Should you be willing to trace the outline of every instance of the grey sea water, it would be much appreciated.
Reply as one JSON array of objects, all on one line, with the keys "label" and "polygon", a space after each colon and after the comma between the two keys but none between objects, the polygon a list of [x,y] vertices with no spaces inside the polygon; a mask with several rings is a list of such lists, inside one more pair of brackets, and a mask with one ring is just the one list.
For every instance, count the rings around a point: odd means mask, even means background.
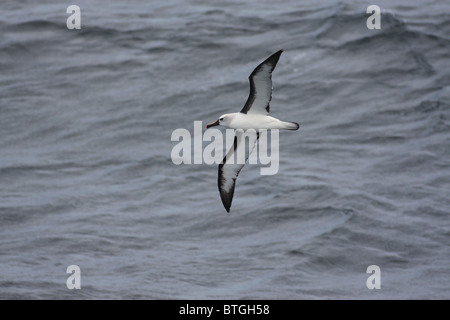
[{"label": "grey sea water", "polygon": [[[446,1],[259,1],[75,1],[1,1],[0,8],[0,299],[450,299],[450,199],[450,3]],[[212,122],[221,114],[240,111],[248,95],[248,76],[256,65],[281,48],[285,50],[273,74],[274,90],[270,113],[276,117],[301,123],[300,131],[280,133],[280,169],[275,176],[261,176],[258,164],[245,166],[238,178],[230,215],[224,210],[217,190],[217,165],[173,165],[171,132],[179,127],[193,131],[193,121]],[[73,3],[81,8],[81,30],[66,29],[66,8]],[[368,30],[366,8],[373,3],[381,7],[381,30]],[[81,270],[81,290],[69,290],[66,285],[68,265],[78,265]],[[368,290],[366,269],[373,264],[381,269],[381,289]]]}]

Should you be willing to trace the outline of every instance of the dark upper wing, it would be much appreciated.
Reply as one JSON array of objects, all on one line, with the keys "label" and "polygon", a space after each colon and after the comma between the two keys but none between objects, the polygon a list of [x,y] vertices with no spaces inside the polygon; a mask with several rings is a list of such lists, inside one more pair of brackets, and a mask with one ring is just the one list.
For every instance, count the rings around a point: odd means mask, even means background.
[{"label": "dark upper wing", "polygon": [[272,96],[272,83],[271,74],[275,67],[283,50],[279,50],[256,67],[249,77],[250,87],[250,92],[246,103],[240,113],[251,113],[268,114],[270,110],[269,104]]},{"label": "dark upper wing", "polygon": [[[244,136],[242,129],[237,129],[236,132],[233,145],[227,153],[222,162],[218,168],[218,185],[222,203],[227,211],[229,213],[234,193],[236,179],[249,157],[254,148],[259,137],[259,133],[255,131],[251,132],[249,129]],[[248,139],[248,148],[244,141],[246,136]]]}]

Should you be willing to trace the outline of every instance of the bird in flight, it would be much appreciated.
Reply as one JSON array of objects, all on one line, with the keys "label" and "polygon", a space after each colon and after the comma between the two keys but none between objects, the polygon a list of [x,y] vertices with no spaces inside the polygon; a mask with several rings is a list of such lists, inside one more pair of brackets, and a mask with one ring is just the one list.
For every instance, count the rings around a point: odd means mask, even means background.
[{"label": "bird in flight", "polygon": [[[242,129],[235,132],[234,143],[218,167],[218,186],[222,202],[227,212],[229,213],[234,193],[236,179],[248,158],[258,140],[260,129],[276,129],[299,130],[299,124],[295,122],[283,121],[269,116],[270,108],[270,103],[272,96],[272,73],[283,51],[282,49],[273,54],[256,67],[249,76],[250,88],[249,96],[244,106],[240,112],[225,114],[221,116],[214,122],[207,125],[206,128],[217,126],[224,126],[233,129]],[[244,163],[235,163],[234,159],[235,153],[241,143],[245,143],[242,138],[243,136],[243,130],[254,129],[257,134],[249,136],[248,150],[245,150],[245,159]]]}]

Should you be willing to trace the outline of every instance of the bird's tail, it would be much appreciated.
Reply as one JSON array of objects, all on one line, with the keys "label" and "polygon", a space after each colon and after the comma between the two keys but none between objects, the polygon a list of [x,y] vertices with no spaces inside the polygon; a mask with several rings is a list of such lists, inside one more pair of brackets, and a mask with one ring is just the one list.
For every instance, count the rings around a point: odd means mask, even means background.
[{"label": "bird's tail", "polygon": [[286,121],[282,121],[283,127],[283,129],[292,130],[298,130],[300,126],[298,123],[294,122]]}]

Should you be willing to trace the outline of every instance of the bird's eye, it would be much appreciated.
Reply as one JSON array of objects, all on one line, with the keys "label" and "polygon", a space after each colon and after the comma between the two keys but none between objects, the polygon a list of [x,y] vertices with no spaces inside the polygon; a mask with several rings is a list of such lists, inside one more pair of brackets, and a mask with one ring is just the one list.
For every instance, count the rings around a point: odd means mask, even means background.
[{"label": "bird's eye", "polygon": [[223,121],[224,118],[223,117],[219,119],[219,121]]}]

